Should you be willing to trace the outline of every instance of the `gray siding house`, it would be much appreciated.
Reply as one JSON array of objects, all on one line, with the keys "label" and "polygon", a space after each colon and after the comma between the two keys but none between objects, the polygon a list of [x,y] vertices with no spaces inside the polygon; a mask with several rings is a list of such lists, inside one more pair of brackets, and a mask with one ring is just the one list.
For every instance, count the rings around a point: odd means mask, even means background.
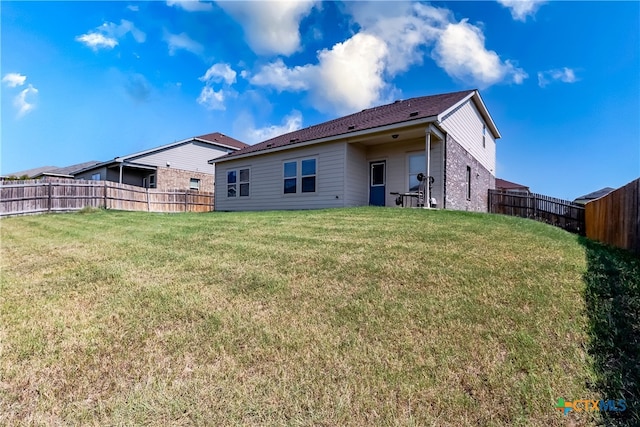
[{"label": "gray siding house", "polygon": [[429,189],[425,189],[426,199],[439,208],[476,211],[487,211],[488,189],[495,189],[496,141],[501,136],[477,90],[459,92],[414,98],[372,108],[347,116],[282,135],[210,160],[215,166],[216,183],[215,200],[216,210],[228,211],[284,209],[305,209],[370,205],[396,206],[399,201],[416,204],[414,197],[419,187],[418,177],[420,173],[434,178]]},{"label": "gray siding house", "polygon": [[214,185],[214,170],[207,160],[225,155],[247,147],[247,144],[220,133],[212,133],[179,141],[166,145],[120,157],[88,167],[74,173],[75,179],[96,180],[103,180],[150,188],[157,188],[165,190],[183,190],[187,189],[213,191]]}]

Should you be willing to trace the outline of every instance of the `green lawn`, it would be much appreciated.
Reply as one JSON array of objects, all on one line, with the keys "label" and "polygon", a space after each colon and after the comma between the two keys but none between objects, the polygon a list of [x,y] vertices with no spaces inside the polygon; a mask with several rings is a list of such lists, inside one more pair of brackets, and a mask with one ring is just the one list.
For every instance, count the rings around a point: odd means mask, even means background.
[{"label": "green lawn", "polygon": [[434,425],[525,425],[556,426],[593,424],[603,417],[597,413],[570,413],[566,417],[554,407],[558,399],[627,399],[628,411],[603,418],[610,425],[640,422],[637,411],[639,351],[640,262],[635,258],[537,222],[487,214],[383,208],[361,208],[295,212],[160,214],[107,211],[9,218],[1,220],[0,330],[0,425]]}]

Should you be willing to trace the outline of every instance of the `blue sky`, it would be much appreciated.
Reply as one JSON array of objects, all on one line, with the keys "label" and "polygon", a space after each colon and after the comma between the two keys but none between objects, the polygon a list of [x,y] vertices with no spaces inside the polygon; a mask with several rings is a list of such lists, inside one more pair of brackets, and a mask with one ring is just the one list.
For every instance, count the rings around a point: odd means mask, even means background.
[{"label": "blue sky", "polygon": [[65,166],[90,160],[104,160],[199,135],[217,131],[250,143],[397,99],[478,88],[503,137],[497,147],[498,177],[530,186],[534,192],[570,199],[606,186],[618,187],[640,176],[640,2],[558,2],[503,0],[494,2],[311,2],[123,2],[1,2],[1,174],[47,165]]}]

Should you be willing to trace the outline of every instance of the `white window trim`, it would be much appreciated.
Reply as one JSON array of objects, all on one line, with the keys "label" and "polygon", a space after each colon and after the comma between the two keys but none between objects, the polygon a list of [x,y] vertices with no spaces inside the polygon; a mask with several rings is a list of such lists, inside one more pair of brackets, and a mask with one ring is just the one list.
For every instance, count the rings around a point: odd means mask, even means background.
[{"label": "white window trim", "polygon": [[[405,191],[410,191],[410,176],[413,175],[418,175],[416,174],[411,174],[410,167],[410,157],[412,156],[419,155],[425,157],[425,153],[423,149],[422,151],[415,151],[407,152],[406,157],[406,162],[405,185]],[[426,171],[421,171],[422,173],[426,175]],[[426,167],[426,162],[425,165]]]},{"label": "white window trim", "polygon": [[[151,174],[146,177],[143,178],[142,182],[142,186],[145,188],[157,188],[156,176],[155,174]],[[153,183],[152,181],[153,178]]]},{"label": "white window trim", "polygon": [[[201,179],[192,177],[191,179],[190,177],[189,189],[199,191],[200,189]],[[195,180],[196,185],[195,188],[193,184]]]},{"label": "white window trim", "polygon": [[[285,197],[292,197],[310,195],[318,195],[318,164],[319,164],[317,156],[310,156],[300,158],[283,160],[281,166],[282,175],[281,188],[281,194]],[[315,190],[312,192],[302,192],[302,179],[307,177],[315,177]],[[308,160],[315,160],[315,174],[307,175],[302,175],[302,162]],[[296,178],[296,193],[284,193],[284,180]],[[296,177],[285,177],[284,165],[288,163],[296,163]]]},{"label": "white window trim", "polygon": [[483,124],[482,135],[482,144],[483,148],[486,148],[486,126],[487,125]]},{"label": "white window trim", "polygon": [[[251,167],[247,166],[238,167],[227,169],[224,173],[225,181],[226,199],[247,199],[251,197],[251,180],[252,174]],[[240,196],[240,184],[249,184],[249,194],[246,196]],[[240,181],[240,172],[245,170],[249,170],[249,181]],[[233,184],[228,183],[228,172],[236,172],[236,182]],[[236,187],[236,196],[229,196],[228,191],[229,185],[235,185]]]},{"label": "white window trim", "polygon": [[[369,186],[372,187],[386,186],[387,182],[386,169],[387,169],[386,164],[386,159],[384,160],[370,160],[369,163],[369,169],[370,167],[369,174]],[[383,164],[384,166],[384,170],[383,183],[381,184],[373,184],[372,166],[375,164]]]}]

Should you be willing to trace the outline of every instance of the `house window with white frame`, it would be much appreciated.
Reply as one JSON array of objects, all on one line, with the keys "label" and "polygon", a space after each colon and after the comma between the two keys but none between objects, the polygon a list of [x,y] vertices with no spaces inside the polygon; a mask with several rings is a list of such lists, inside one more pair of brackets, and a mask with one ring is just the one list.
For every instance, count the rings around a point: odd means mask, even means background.
[{"label": "house window with white frame", "polygon": [[297,160],[287,161],[283,163],[283,194],[309,193],[316,193],[317,167],[317,158],[309,158]]},{"label": "house window with white frame", "polygon": [[239,169],[227,170],[227,197],[231,198],[240,197],[248,197],[250,194],[250,168],[241,168]]},{"label": "house window with white frame", "polygon": [[486,125],[483,124],[482,135],[482,144],[483,148],[486,148]]},{"label": "house window with white frame", "polygon": [[101,174],[99,173],[94,173],[96,174],[92,174],[91,179],[92,180],[96,181],[101,180]]},{"label": "house window with white frame", "polygon": [[148,177],[144,178],[143,179],[143,187],[146,188],[156,188],[156,178],[155,174],[150,174]]},{"label": "house window with white frame", "polygon": [[408,174],[409,192],[418,192],[420,182],[419,182],[417,177],[419,173],[425,173],[426,162],[425,157],[425,152],[409,154],[408,159]]},{"label": "house window with white frame", "polygon": [[200,188],[200,179],[194,178],[190,178],[190,190],[199,190]]}]

